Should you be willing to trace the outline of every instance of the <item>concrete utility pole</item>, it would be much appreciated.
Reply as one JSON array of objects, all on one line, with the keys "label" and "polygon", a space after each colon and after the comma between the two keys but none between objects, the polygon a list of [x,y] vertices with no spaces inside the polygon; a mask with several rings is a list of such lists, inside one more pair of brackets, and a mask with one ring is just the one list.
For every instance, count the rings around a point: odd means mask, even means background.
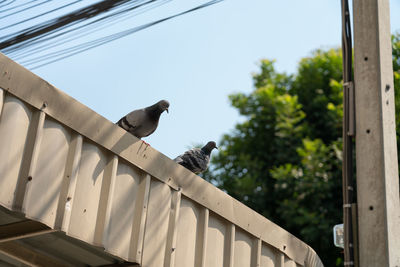
[{"label": "concrete utility pole", "polygon": [[400,218],[399,183],[397,157],[393,76],[389,8],[389,0],[353,0],[353,7],[355,66],[356,126],[356,155],[357,177],[358,226],[359,254],[360,266],[380,267],[385,266],[400,266]]}]

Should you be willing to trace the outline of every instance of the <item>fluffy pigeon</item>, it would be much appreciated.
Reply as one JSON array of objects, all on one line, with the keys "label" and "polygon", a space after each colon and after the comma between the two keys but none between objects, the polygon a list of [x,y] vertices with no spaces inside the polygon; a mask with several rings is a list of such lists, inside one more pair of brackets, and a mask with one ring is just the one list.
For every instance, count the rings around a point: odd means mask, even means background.
[{"label": "fluffy pigeon", "polygon": [[210,156],[211,152],[214,148],[218,149],[215,142],[213,141],[209,141],[205,146],[200,149],[201,148],[194,148],[185,152],[185,153],[175,158],[174,161],[179,164],[196,174],[198,174],[205,171],[207,168],[210,160]]},{"label": "fluffy pigeon", "polygon": [[165,111],[168,113],[169,102],[165,100],[161,100],[155,104],[145,108],[132,111],[128,114],[120,119],[116,124],[127,131],[140,139],[140,138],[148,136],[153,133],[156,129],[158,125],[159,119],[161,114]]}]

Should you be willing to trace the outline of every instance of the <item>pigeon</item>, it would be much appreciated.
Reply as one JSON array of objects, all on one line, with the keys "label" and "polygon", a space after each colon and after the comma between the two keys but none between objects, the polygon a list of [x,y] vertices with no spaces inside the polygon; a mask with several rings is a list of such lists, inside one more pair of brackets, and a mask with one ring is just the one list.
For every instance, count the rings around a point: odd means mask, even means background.
[{"label": "pigeon", "polygon": [[158,125],[159,119],[161,114],[165,111],[168,113],[169,102],[165,100],[161,100],[155,104],[145,108],[132,111],[128,114],[120,119],[116,124],[130,133],[140,139],[143,137],[149,136],[151,134],[155,131]]},{"label": "pigeon", "polygon": [[179,164],[183,166],[194,173],[197,174],[204,172],[207,168],[210,160],[210,155],[212,151],[214,148],[218,149],[215,142],[213,141],[209,141],[205,146],[200,149],[201,148],[194,148],[185,152],[185,153],[175,158],[174,161]]}]

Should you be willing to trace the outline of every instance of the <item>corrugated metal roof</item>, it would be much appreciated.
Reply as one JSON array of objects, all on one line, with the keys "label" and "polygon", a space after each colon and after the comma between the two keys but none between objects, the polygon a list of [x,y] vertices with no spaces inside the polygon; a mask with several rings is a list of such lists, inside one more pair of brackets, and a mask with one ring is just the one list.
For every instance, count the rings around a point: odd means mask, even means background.
[{"label": "corrugated metal roof", "polygon": [[[310,247],[286,231],[181,166],[101,116],[4,56],[0,54],[0,88],[0,121],[0,205],[14,213],[22,213],[20,220],[30,219],[58,232],[47,233],[10,242],[35,251],[42,248],[38,254],[65,264],[84,264],[96,266],[110,264],[123,260],[147,266],[239,266],[323,266],[318,257]],[[104,262],[85,263],[87,250],[94,257],[100,257]],[[46,246],[51,240],[55,240],[52,245]]]},{"label": "corrugated metal roof", "polygon": [[0,266],[30,266],[34,265],[43,266],[99,266],[124,263],[124,260],[107,253],[101,248],[92,246],[86,243],[70,237],[60,231],[55,231],[44,225],[35,221],[27,220],[22,214],[10,211],[0,206]]}]

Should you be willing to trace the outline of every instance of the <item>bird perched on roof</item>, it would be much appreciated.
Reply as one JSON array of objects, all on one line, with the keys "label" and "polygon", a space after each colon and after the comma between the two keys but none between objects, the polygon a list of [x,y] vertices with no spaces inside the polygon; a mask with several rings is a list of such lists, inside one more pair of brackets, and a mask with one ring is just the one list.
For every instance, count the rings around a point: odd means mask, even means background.
[{"label": "bird perched on roof", "polygon": [[175,158],[174,161],[179,164],[196,174],[203,172],[207,169],[210,159],[210,155],[212,151],[214,148],[218,149],[215,142],[213,141],[209,141],[205,146],[200,149],[201,148],[194,148],[185,152],[185,153]]},{"label": "bird perched on roof", "polygon": [[145,108],[132,111],[128,114],[120,119],[116,124],[130,133],[140,139],[140,138],[148,136],[154,132],[157,128],[160,116],[164,111],[168,111],[169,106],[169,102],[165,100],[161,100],[155,104]]}]

